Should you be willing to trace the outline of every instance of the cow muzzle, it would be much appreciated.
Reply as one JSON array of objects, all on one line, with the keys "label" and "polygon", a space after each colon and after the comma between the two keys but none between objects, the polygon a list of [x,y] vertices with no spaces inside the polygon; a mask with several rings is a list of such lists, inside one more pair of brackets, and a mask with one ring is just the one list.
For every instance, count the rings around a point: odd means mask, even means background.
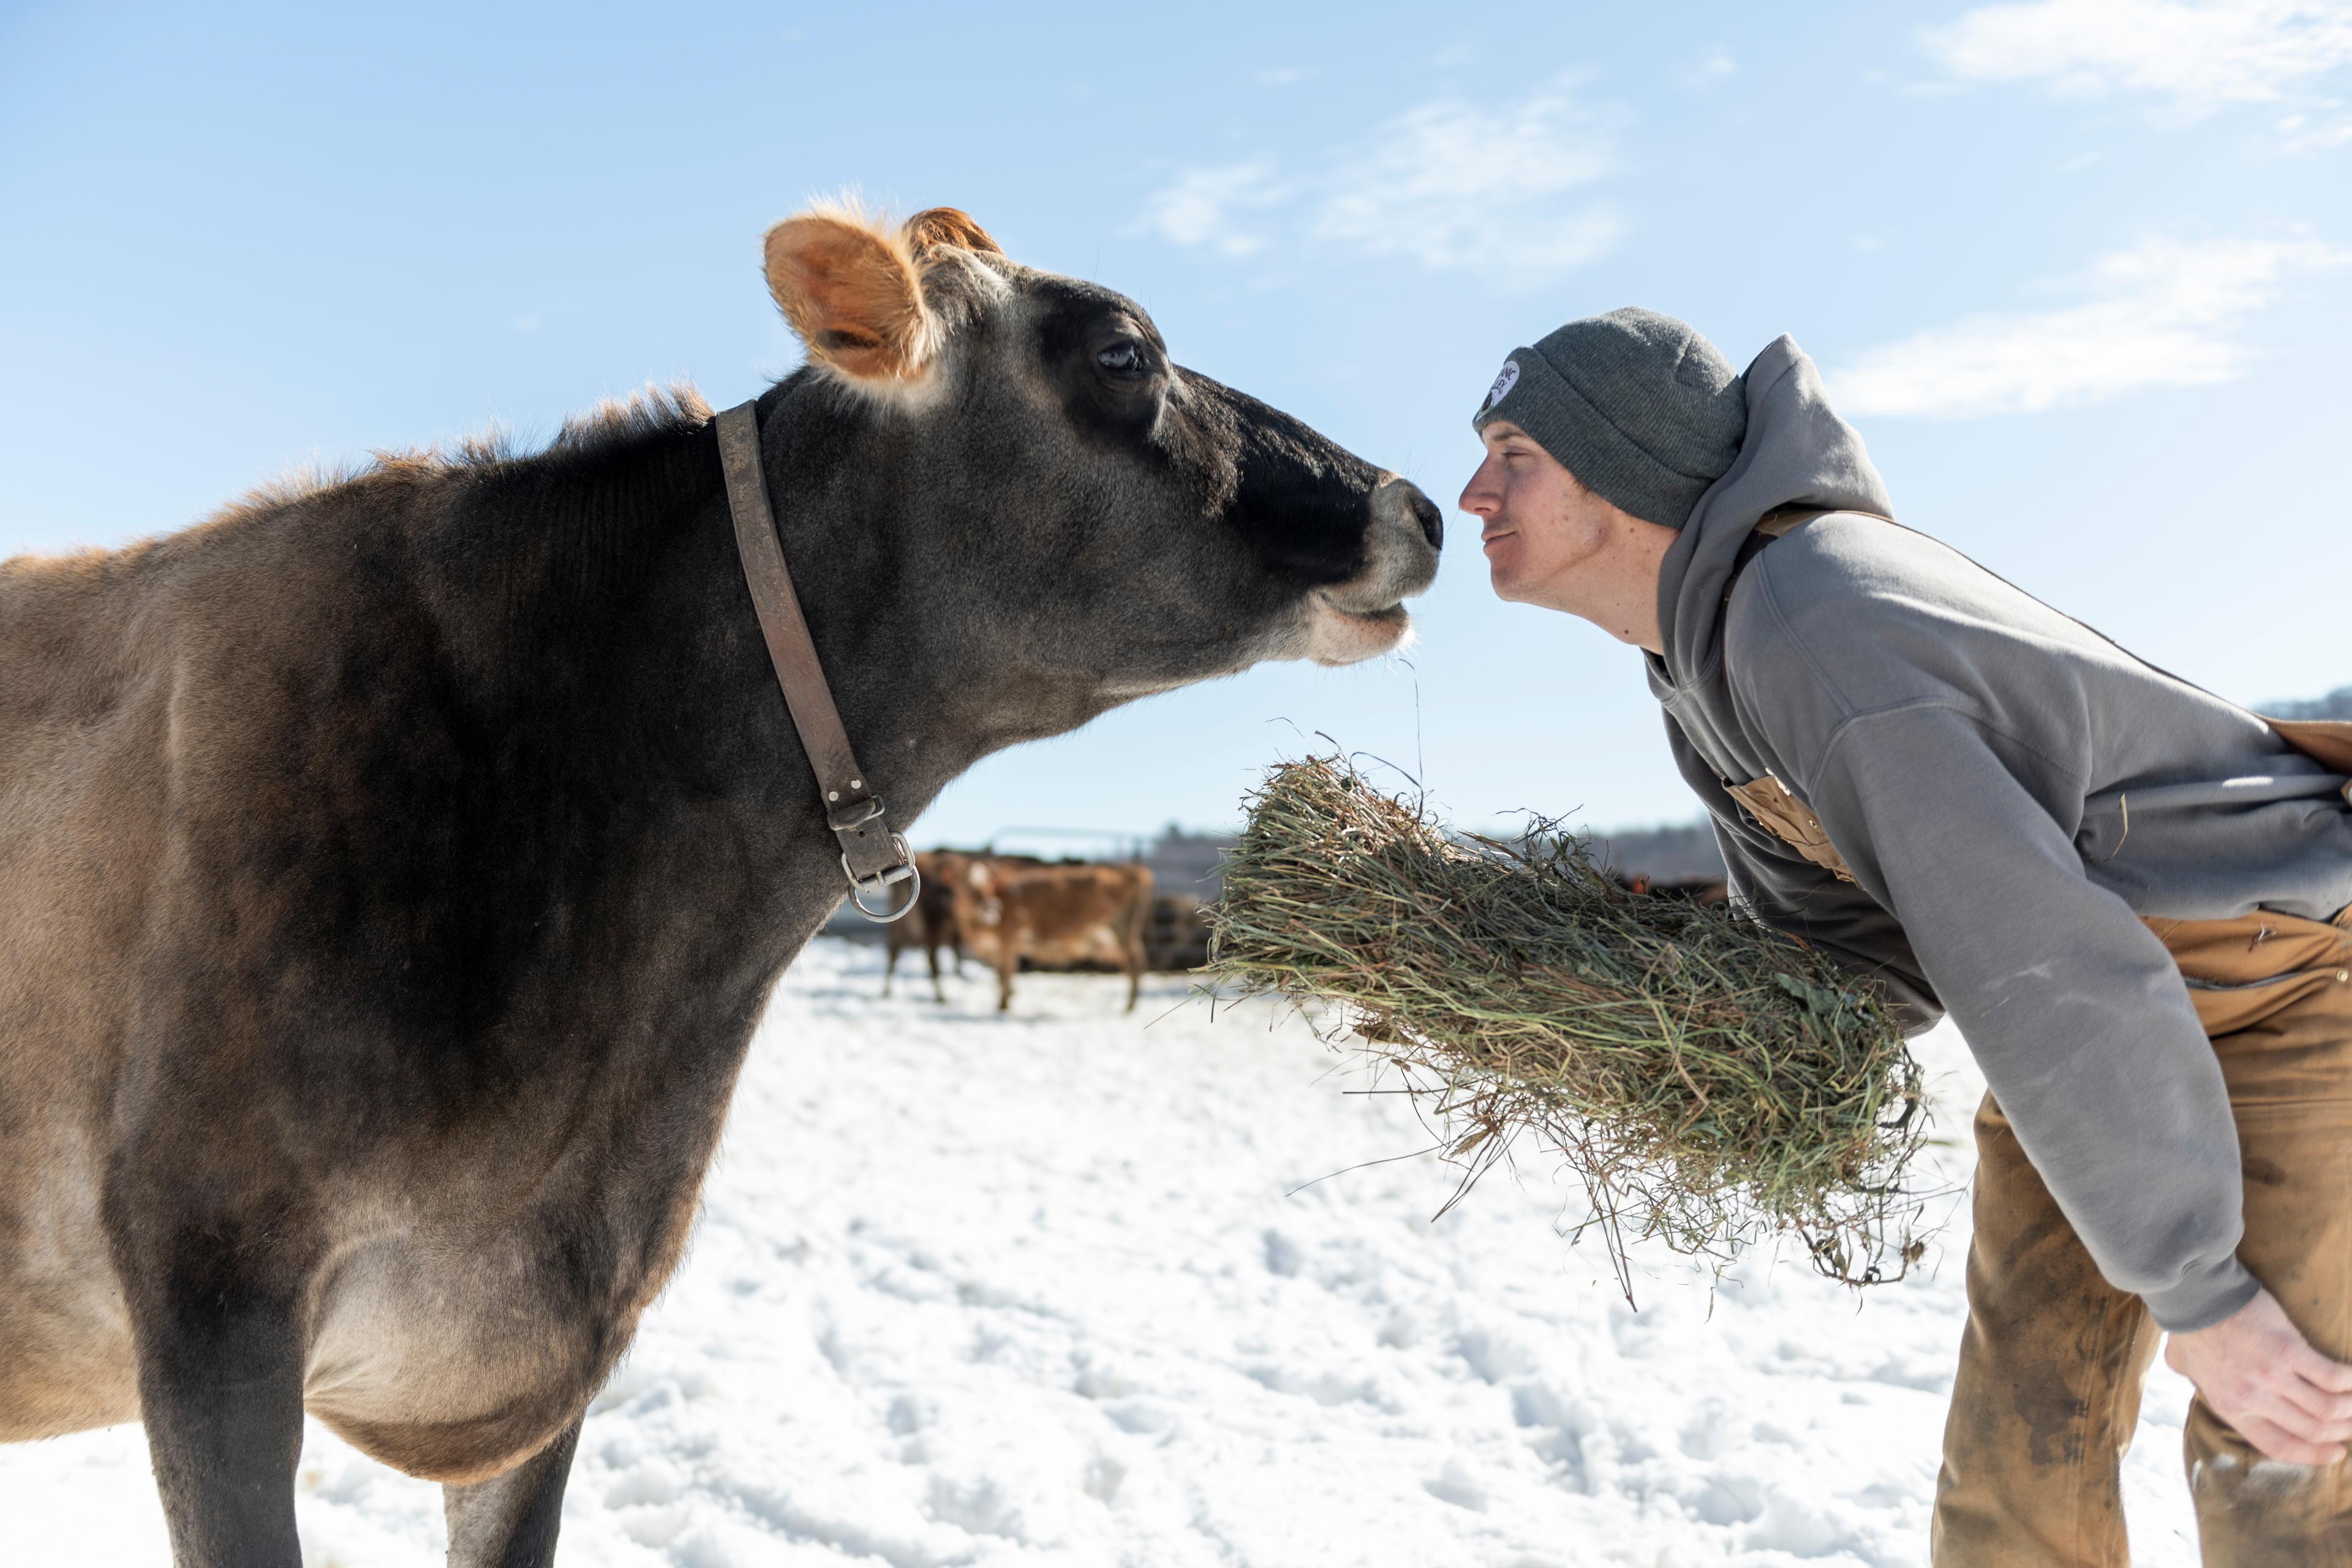
[{"label": "cow muzzle", "polygon": [[1411,638],[1412,622],[1402,601],[1424,592],[1435,578],[1443,538],[1443,513],[1417,487],[1398,476],[1388,475],[1375,488],[1369,498],[1364,566],[1351,579],[1317,590],[1309,599],[1304,658],[1327,666],[1346,665],[1402,648]]}]

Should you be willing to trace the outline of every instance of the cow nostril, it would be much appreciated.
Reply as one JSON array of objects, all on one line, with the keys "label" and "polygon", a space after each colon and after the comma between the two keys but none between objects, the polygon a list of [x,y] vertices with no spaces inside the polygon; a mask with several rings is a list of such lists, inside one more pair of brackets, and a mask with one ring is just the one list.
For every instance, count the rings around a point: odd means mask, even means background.
[{"label": "cow nostril", "polygon": [[1433,550],[1442,549],[1444,533],[1444,518],[1440,509],[1424,495],[1416,491],[1412,499],[1413,513],[1424,538]]}]

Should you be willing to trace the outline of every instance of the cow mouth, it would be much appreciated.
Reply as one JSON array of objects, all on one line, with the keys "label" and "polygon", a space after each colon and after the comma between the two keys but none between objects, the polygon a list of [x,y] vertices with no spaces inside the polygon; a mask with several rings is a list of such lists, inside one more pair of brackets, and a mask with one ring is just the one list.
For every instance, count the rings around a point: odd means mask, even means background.
[{"label": "cow mouth", "polygon": [[1381,608],[1371,610],[1360,609],[1341,603],[1328,593],[1319,593],[1318,596],[1326,609],[1346,621],[1370,628],[1381,627],[1402,630],[1410,625],[1410,616],[1401,599]]},{"label": "cow mouth", "polygon": [[1393,651],[1402,646],[1412,633],[1410,614],[1400,600],[1369,610],[1346,604],[1327,592],[1317,592],[1305,657],[1329,667],[1352,663]]}]

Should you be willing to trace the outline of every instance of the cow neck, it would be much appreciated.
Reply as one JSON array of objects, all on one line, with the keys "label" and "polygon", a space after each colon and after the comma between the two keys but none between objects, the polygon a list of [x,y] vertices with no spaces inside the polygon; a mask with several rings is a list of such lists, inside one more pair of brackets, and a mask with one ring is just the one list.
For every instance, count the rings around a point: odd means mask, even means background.
[{"label": "cow neck", "polygon": [[[824,817],[839,844],[853,905],[868,919],[886,924],[913,910],[921,881],[906,838],[890,828],[885,804],[854,754],[791,577],[767,492],[755,400],[731,407],[716,416],[717,437],[739,555],[773,670],[814,778]],[[894,905],[890,889],[903,882],[908,889]]]}]

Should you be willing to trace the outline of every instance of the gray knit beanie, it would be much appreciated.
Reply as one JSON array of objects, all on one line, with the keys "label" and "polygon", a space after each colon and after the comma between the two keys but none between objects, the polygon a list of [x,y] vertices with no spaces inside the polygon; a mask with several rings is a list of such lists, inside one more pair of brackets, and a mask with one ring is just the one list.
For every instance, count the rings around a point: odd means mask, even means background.
[{"label": "gray knit beanie", "polygon": [[1499,417],[1522,428],[1588,488],[1633,516],[1674,528],[1682,527],[1698,499],[1732,464],[1746,431],[1746,401],[1739,374],[1702,334],[1674,318],[1636,307],[1571,321],[1507,360],[1473,423],[1476,429]]}]

